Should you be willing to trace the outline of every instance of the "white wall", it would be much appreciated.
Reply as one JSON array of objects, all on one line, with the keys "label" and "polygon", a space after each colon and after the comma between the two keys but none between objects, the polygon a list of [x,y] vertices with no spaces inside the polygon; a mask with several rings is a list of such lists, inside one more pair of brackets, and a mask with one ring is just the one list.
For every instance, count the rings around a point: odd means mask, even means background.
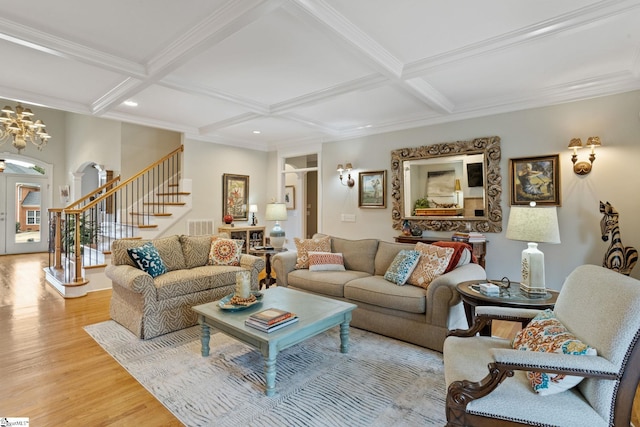
[{"label": "white wall", "polygon": [[[268,181],[265,177],[274,175],[267,175],[267,153],[253,150],[249,150],[214,144],[207,142],[185,139],[184,144],[184,177],[192,180],[193,209],[181,223],[175,225],[165,233],[165,235],[186,233],[186,219],[213,219],[215,228],[223,224],[222,217],[222,184],[223,174],[249,175],[249,204],[258,204],[259,210],[257,216],[259,225],[266,226],[267,230],[274,225],[264,223],[265,204],[276,195],[272,190],[268,191]],[[242,221],[241,224],[247,225],[249,221]]]},{"label": "white wall", "polygon": [[121,169],[119,173],[125,178],[129,178],[138,172],[143,168],[149,166],[181,146],[181,135],[176,132],[153,128],[127,123],[122,123],[121,164]]},{"label": "white wall", "polygon": [[[558,210],[562,244],[557,245],[541,244],[540,249],[545,253],[547,286],[558,290],[566,275],[578,265],[586,263],[600,265],[608,244],[601,240],[599,201],[610,201],[619,212],[623,244],[640,248],[640,223],[634,219],[640,208],[640,199],[633,189],[640,180],[640,91],[549,107],[492,116],[324,144],[322,151],[323,187],[322,232],[348,238],[377,237],[391,242],[399,232],[391,227],[390,190],[389,175],[387,181],[387,209],[358,209],[357,184],[352,190],[340,184],[335,168],[338,163],[353,162],[357,181],[357,172],[386,169],[390,174],[390,150],[495,135],[501,138],[502,158],[501,162],[502,178],[503,233],[488,233],[487,273],[492,278],[509,277],[513,280],[519,280],[520,251],[527,245],[523,242],[507,240],[505,234],[509,211],[508,172],[509,158],[560,154],[562,206]],[[588,176],[576,176],[572,171],[571,152],[567,147],[571,138],[580,137],[584,142],[588,136],[600,136],[603,145],[598,151],[593,170]],[[341,213],[356,214],[356,223],[341,222]],[[579,160],[587,160],[589,150],[583,149],[579,154]],[[640,264],[632,272],[633,277],[640,278]],[[451,233],[439,233],[447,237]]]}]

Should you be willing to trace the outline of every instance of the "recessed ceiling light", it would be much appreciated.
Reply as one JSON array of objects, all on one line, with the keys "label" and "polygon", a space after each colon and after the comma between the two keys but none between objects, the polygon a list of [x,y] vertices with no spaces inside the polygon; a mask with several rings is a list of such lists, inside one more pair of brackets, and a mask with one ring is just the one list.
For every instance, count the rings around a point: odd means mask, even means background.
[{"label": "recessed ceiling light", "polygon": [[259,134],[262,132],[258,130],[255,130],[251,132],[254,134]]},{"label": "recessed ceiling light", "polygon": [[138,105],[138,103],[134,101],[130,100],[128,100],[124,102],[124,105],[131,107],[137,107]]}]

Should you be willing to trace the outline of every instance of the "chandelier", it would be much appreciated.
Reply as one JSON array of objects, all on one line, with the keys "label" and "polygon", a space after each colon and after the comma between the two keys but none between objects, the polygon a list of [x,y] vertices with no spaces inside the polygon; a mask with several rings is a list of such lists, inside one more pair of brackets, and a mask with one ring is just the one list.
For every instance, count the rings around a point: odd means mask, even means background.
[{"label": "chandelier", "polygon": [[34,114],[29,108],[25,108],[19,104],[15,107],[15,112],[11,107],[6,106],[1,110],[0,121],[0,145],[1,145],[12,139],[12,143],[19,153],[26,147],[28,141],[34,144],[40,151],[44,148],[51,137],[47,132],[45,128],[45,124],[39,119],[34,121]]}]

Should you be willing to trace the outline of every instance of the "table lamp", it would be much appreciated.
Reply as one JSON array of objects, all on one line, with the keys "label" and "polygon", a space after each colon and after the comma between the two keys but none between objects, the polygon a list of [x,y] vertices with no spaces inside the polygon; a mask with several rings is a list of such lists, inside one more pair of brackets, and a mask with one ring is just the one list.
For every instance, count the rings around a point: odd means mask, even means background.
[{"label": "table lamp", "polygon": [[276,249],[282,249],[285,242],[285,231],[280,227],[279,221],[287,220],[287,214],[286,205],[283,203],[271,203],[266,205],[265,219],[269,221],[277,221],[270,232],[270,244]]},{"label": "table lamp", "polygon": [[251,221],[250,225],[252,226],[256,226],[257,224],[256,214],[258,211],[258,205],[254,204],[250,204],[249,209],[250,214],[251,212]]},{"label": "table lamp", "polygon": [[520,287],[524,292],[531,294],[546,294],[544,264],[544,255],[537,247],[539,243],[560,243],[559,232],[556,207],[535,207],[534,203],[532,207],[520,206],[512,206],[510,212],[506,235],[508,239],[528,242],[528,248],[522,251],[521,265],[522,279]]}]

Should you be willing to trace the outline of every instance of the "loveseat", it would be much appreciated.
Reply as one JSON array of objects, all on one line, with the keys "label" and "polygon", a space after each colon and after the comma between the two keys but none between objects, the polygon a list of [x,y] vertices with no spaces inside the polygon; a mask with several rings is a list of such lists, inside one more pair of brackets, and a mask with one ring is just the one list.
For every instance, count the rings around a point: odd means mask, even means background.
[{"label": "loveseat", "polygon": [[[262,258],[242,253],[239,259],[239,266],[229,265],[208,265],[213,236],[209,235],[199,236],[176,235],[152,240],[136,240],[124,239],[114,241],[112,245],[112,264],[106,267],[106,276],[112,280],[112,295],[110,307],[111,318],[128,329],[141,339],[148,339],[197,324],[197,315],[191,310],[192,306],[218,300],[234,292],[237,272],[247,270],[251,273],[251,289],[255,291],[259,290],[258,275],[266,265]],[[166,267],[166,273],[154,277],[136,266],[127,250],[140,247],[147,242],[152,243]]]},{"label": "loveseat", "polygon": [[456,289],[458,283],[469,280],[486,280],[486,271],[474,262],[458,266],[432,280],[426,289],[408,284],[400,286],[385,279],[385,274],[400,251],[414,249],[415,244],[393,243],[373,239],[351,240],[331,236],[315,235],[313,239],[330,237],[330,252],[342,254],[345,271],[312,271],[307,268],[296,268],[299,252],[281,252],[272,257],[272,265],[276,275],[277,285],[293,288],[356,304],[351,323],[355,327],[416,344],[441,352],[449,329],[466,328],[467,323],[460,297]]}]

